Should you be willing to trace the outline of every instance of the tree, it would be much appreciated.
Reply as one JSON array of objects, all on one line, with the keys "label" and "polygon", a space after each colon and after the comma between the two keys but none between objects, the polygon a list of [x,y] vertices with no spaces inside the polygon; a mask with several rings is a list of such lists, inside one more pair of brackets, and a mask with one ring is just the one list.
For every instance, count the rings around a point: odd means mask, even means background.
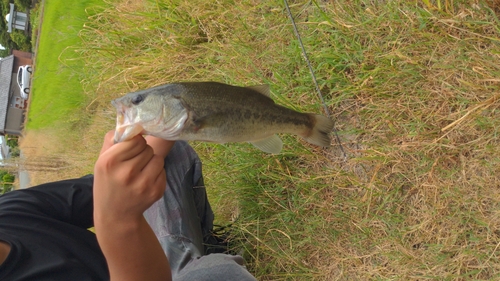
[{"label": "tree", "polygon": [[15,181],[15,175],[10,173],[6,170],[0,170],[0,176],[2,180],[2,181],[0,185],[0,193],[3,194],[7,192],[12,191],[14,188],[13,182]]},{"label": "tree", "polygon": [[0,170],[0,179],[2,179],[4,175],[9,173],[9,171],[5,170]]},{"label": "tree", "polygon": [[7,141],[7,145],[11,148],[18,147],[18,138],[17,136],[7,135],[5,137]]},{"label": "tree", "polygon": [[31,47],[30,38],[25,35],[24,32],[23,32],[19,30],[14,30],[10,33],[10,37],[12,41],[17,46],[16,49],[29,52],[31,49]]},{"label": "tree", "polygon": [[0,58],[3,58],[9,56],[10,54],[9,50],[5,49],[4,50],[0,50]]},{"label": "tree", "polygon": [[30,0],[14,0],[15,5],[20,11],[24,11],[28,10],[31,6],[32,1]]},{"label": "tree", "polygon": [[14,147],[11,147],[10,150],[10,157],[19,157],[20,155],[20,150],[18,146]]},{"label": "tree", "polygon": [[4,184],[9,183],[13,183],[15,179],[15,176],[13,174],[7,173],[3,175],[2,179]]},{"label": "tree", "polygon": [[[8,33],[7,23],[5,19],[5,15],[9,14],[10,8],[10,0],[0,0],[0,14],[2,18],[0,21],[0,44],[7,49],[0,51],[0,57],[4,57],[10,54],[10,50],[17,50],[30,51],[31,49],[30,38],[29,34],[27,37],[23,32],[14,29],[12,33]],[[22,11],[26,11],[30,5],[31,0],[16,0],[15,2],[16,10]]]}]

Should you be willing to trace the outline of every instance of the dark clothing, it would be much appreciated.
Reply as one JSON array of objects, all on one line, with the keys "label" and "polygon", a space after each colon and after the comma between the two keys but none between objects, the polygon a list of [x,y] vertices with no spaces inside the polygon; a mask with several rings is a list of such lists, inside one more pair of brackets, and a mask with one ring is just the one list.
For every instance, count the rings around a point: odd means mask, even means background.
[{"label": "dark clothing", "polygon": [[93,226],[93,205],[92,196],[93,176],[88,176],[83,178],[50,183],[23,190],[16,190],[0,196],[0,239],[10,244],[11,250],[6,260],[0,267],[0,280],[109,280],[109,275],[105,259],[99,247],[95,234],[86,229]]},{"label": "dark clothing", "polygon": [[[105,258],[100,249],[95,234],[87,230],[93,223],[92,175],[83,178],[46,184],[28,189],[12,191],[0,197],[0,239],[11,244],[11,251],[5,262],[0,267],[0,281],[37,280],[62,280],[66,281],[109,280],[109,275]],[[204,187],[200,160],[195,152],[186,142],[177,141],[165,160],[165,168],[167,176],[167,186],[163,197],[152,205],[145,213],[145,217],[155,233],[170,263],[173,279],[177,281],[192,280],[218,281],[223,280],[257,280],[246,270],[242,257],[222,254],[204,255],[203,237],[211,233],[214,217]]]},{"label": "dark clothing", "polygon": [[244,259],[240,256],[221,254],[214,254],[204,255],[203,237],[209,234],[213,227],[214,214],[208,201],[202,174],[202,164],[193,148],[183,141],[177,141],[165,160],[165,167],[167,178],[167,187],[163,197],[152,205],[144,214],[147,221],[152,228],[169,260],[172,273],[173,280],[178,281],[227,281],[231,280],[244,281],[253,281],[257,280],[244,268]]}]

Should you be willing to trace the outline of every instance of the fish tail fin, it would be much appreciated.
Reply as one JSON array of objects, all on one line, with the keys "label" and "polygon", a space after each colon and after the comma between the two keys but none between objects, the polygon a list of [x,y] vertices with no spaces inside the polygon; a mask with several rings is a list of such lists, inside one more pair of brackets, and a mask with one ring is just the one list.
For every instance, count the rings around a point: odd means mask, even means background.
[{"label": "fish tail fin", "polygon": [[309,143],[323,147],[329,147],[331,144],[331,140],[330,133],[332,132],[334,125],[334,121],[327,117],[320,115],[313,114],[309,114],[310,117],[314,124],[313,128],[308,130],[307,133],[301,136]]}]

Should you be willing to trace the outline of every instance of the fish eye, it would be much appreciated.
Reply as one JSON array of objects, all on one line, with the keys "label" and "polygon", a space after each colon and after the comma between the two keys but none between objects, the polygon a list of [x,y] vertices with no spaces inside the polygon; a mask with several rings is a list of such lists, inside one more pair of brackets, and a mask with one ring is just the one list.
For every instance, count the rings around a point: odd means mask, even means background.
[{"label": "fish eye", "polygon": [[137,95],[133,97],[131,101],[133,103],[131,104],[137,105],[141,103],[144,99],[142,95]]}]

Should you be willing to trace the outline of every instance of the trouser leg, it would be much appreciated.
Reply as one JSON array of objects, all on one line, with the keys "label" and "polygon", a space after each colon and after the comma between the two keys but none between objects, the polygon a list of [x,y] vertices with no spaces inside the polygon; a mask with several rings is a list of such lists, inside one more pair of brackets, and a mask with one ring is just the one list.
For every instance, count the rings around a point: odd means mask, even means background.
[{"label": "trouser leg", "polygon": [[202,175],[201,162],[192,148],[186,142],[177,141],[165,160],[165,166],[167,181],[167,188],[162,198],[151,206],[144,214],[146,219],[156,234],[169,260],[173,277],[192,260],[202,256],[204,252],[203,241],[203,236],[212,229],[213,213],[207,199]]},{"label": "trouser leg", "polygon": [[204,280],[208,281],[233,280],[243,281],[250,280],[256,280],[244,267],[243,257],[220,254],[212,254],[204,256],[203,237],[212,230],[214,216],[207,198],[202,175],[201,162],[195,152],[186,142],[177,141],[165,160],[165,167],[167,179],[167,186],[164,196],[150,207],[144,214],[146,219],[159,239],[160,243],[168,258],[172,272],[173,279],[177,281],[186,280]]},{"label": "trouser leg", "polygon": [[235,256],[224,254],[210,254],[193,260],[176,276],[175,281],[191,281],[195,280],[200,281],[256,281],[256,279],[248,272],[244,266],[244,259],[240,256]]}]

